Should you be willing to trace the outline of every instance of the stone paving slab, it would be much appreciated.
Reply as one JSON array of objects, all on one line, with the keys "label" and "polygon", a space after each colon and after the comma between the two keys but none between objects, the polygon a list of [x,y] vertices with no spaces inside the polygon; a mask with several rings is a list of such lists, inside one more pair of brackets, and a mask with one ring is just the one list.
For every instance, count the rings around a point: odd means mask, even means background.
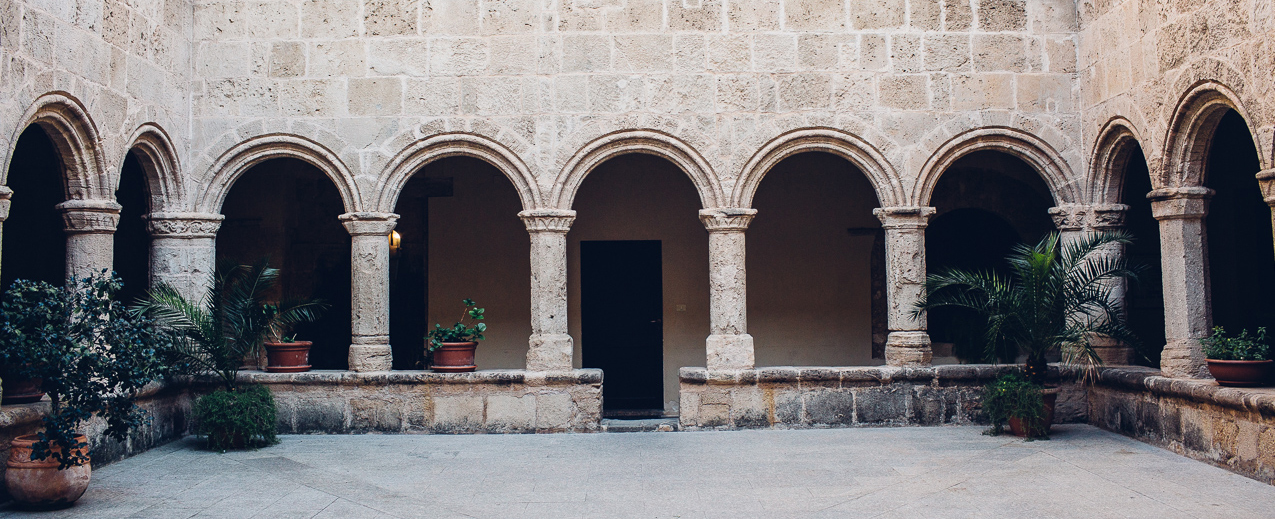
[{"label": "stone paving slab", "polygon": [[613,434],[283,436],[280,445],[256,451],[222,454],[198,450],[199,441],[188,438],[96,470],[91,488],[74,508],[35,514],[0,508],[0,517],[82,518],[391,518],[396,517],[553,518],[879,517],[883,518],[1142,517],[1171,518],[1201,517],[1264,518],[1275,514],[1275,487],[1086,425],[1058,425],[1051,441],[1025,442],[1017,438],[983,436],[981,427],[884,428]]}]

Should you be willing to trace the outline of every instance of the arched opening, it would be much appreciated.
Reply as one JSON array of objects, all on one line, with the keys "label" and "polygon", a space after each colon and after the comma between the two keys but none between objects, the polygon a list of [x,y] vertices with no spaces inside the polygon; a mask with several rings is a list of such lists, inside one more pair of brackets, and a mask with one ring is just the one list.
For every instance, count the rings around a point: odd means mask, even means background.
[{"label": "arched opening", "polygon": [[1142,149],[1137,143],[1130,143],[1126,151],[1127,157],[1122,177],[1121,203],[1130,207],[1125,217],[1125,231],[1133,236],[1133,242],[1125,247],[1125,257],[1129,264],[1141,268],[1137,281],[1128,284],[1125,301],[1128,325],[1142,344],[1142,355],[1135,355],[1134,362],[1158,366],[1159,352],[1165,344],[1165,327],[1159,232],[1159,225],[1152,215],[1150,200],[1146,196],[1152,189],[1149,171]]},{"label": "arched opening", "polygon": [[[937,273],[949,268],[1006,273],[1009,267],[1003,260],[1016,243],[1035,243],[1055,228],[1047,210],[1055,204],[1050,190],[1037,172],[1023,160],[1001,151],[981,149],[956,160],[942,175],[936,184],[930,204],[937,209],[926,230],[926,253],[927,271]],[[981,328],[970,323],[978,322],[960,310],[942,308],[928,312],[928,327],[934,350],[934,362],[938,364],[958,362],[986,362],[994,360],[985,357]],[[1013,360],[1012,353],[1006,352],[1004,360]]]},{"label": "arched opening", "polygon": [[449,327],[463,315],[462,299],[473,299],[484,308],[488,330],[474,355],[479,369],[524,368],[531,326],[530,287],[530,240],[524,225],[517,215],[523,207],[517,191],[502,171],[481,159],[457,156],[435,160],[416,171],[403,187],[394,212],[400,215],[395,231],[398,243],[391,242],[390,279],[390,334],[395,369],[425,369],[425,333],[437,323]]},{"label": "arched opening", "polygon": [[[847,366],[882,363],[887,332],[884,237],[880,222],[871,212],[879,204],[872,186],[860,170],[844,158],[825,152],[807,152],[787,157],[766,174],[752,202],[758,213],[747,231],[748,331],[754,338],[756,363],[760,366],[795,365]],[[800,323],[800,333],[794,333],[794,323]]]},{"label": "arched opening", "polygon": [[676,410],[678,403],[678,368],[705,363],[705,340],[709,330],[708,235],[697,215],[702,203],[692,182],[675,164],[657,156],[633,153],[606,160],[586,176],[575,199],[576,220],[567,238],[569,320],[581,366],[604,369],[604,413],[608,416],[632,416]]},{"label": "arched opening", "polygon": [[251,167],[230,188],[221,209],[225,219],[217,236],[216,257],[219,265],[251,263],[268,257],[270,266],[282,269],[277,296],[287,295],[323,299],[329,306],[320,321],[299,326],[297,330],[298,339],[314,342],[309,359],[314,369],[346,369],[348,365],[348,349],[351,332],[350,236],[337,218],[345,212],[340,194],[333,182],[316,167],[300,159],[281,158],[264,161]]},{"label": "arched opening", "polygon": [[117,296],[121,301],[130,303],[143,296],[149,287],[150,273],[150,239],[143,217],[151,211],[150,204],[151,197],[144,168],[136,152],[129,152],[121,169],[119,186],[115,193],[116,202],[121,205],[120,218],[114,236],[113,268],[123,282],[123,287]]},{"label": "arched opening", "polygon": [[1259,327],[1275,327],[1275,309],[1267,300],[1275,288],[1275,264],[1272,260],[1271,210],[1265,203],[1255,176],[1259,169],[1259,159],[1245,120],[1236,112],[1229,109],[1220,119],[1211,139],[1205,165],[1205,185],[1217,192],[1209,202],[1205,225],[1208,248],[1208,266],[1213,322],[1233,334],[1245,329],[1253,332]]},{"label": "arched opening", "polygon": [[61,158],[54,144],[45,131],[37,125],[32,125],[21,134],[13,152],[6,184],[13,192],[9,214],[3,225],[2,252],[0,259],[0,289],[6,288],[16,279],[38,280],[60,285],[64,283],[66,276],[66,240],[62,216],[55,206],[65,200],[63,181],[65,172]]}]

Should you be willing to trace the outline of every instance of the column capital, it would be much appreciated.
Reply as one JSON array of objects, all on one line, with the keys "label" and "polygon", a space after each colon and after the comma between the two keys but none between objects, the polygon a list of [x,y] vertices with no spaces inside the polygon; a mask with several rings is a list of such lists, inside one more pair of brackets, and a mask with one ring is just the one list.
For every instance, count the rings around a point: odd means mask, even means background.
[{"label": "column capital", "polygon": [[399,215],[394,213],[366,212],[355,212],[340,215],[339,219],[352,236],[365,236],[369,235],[380,236],[388,236],[396,225]]},{"label": "column capital", "polygon": [[70,234],[113,234],[118,224],[121,205],[112,200],[68,200],[55,206],[62,214],[66,232]]},{"label": "column capital", "polygon": [[13,193],[12,189],[6,186],[0,185],[0,222],[6,221],[9,211],[11,202],[10,200]]},{"label": "column capital", "polygon": [[896,206],[894,207],[881,207],[873,209],[873,213],[882,223],[883,228],[890,229],[923,229],[928,225],[928,221],[936,212],[936,208],[921,206]]},{"label": "column capital", "polygon": [[1215,192],[1210,189],[1199,186],[1182,187],[1164,188],[1153,190],[1146,197],[1151,200],[1153,217],[1158,220],[1185,219],[1201,219],[1207,214],[1207,202]]},{"label": "column capital", "polygon": [[1265,201],[1270,206],[1275,207],[1275,168],[1260,170],[1256,175]]},{"label": "column capital", "polygon": [[746,230],[757,213],[757,209],[747,208],[713,208],[699,210],[699,218],[709,232],[742,232]]},{"label": "column capital", "polygon": [[1130,207],[1124,204],[1098,204],[1091,207],[1090,220],[1089,224],[1090,228],[1100,231],[1119,229],[1124,227],[1125,219]]},{"label": "column capital", "polygon": [[523,221],[528,232],[541,232],[564,233],[569,231],[576,216],[576,211],[559,209],[535,209],[537,210],[522,211],[517,214]]},{"label": "column capital", "polygon": [[154,212],[143,217],[147,223],[147,231],[153,237],[194,239],[199,238],[215,238],[225,216],[220,214],[203,213],[169,212]]},{"label": "column capital", "polygon": [[1049,208],[1048,213],[1059,231],[1079,231],[1084,229],[1089,220],[1090,207],[1085,205],[1077,204],[1063,204],[1058,206]]}]

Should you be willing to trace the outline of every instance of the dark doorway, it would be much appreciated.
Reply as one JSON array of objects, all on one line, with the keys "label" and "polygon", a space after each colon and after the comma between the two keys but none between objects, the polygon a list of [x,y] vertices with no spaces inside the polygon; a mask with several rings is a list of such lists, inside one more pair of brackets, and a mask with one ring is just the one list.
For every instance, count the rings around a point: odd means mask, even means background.
[{"label": "dark doorway", "polygon": [[601,368],[604,372],[603,397],[605,413],[631,416],[634,411],[650,410],[652,414],[662,413],[663,305],[661,242],[654,240],[629,241],[581,241],[582,363],[585,368]]},{"label": "dark doorway", "polygon": [[113,269],[124,283],[122,289],[116,294],[118,299],[130,304],[144,295],[149,288],[150,270],[150,238],[147,232],[143,218],[149,211],[150,197],[143,168],[135,153],[129,153],[122,168],[119,186],[115,194],[117,203],[121,204],[120,218],[114,237]]},{"label": "dark doorway", "polygon": [[63,182],[64,170],[55,147],[43,129],[33,125],[23,132],[15,147],[7,178],[7,186],[13,190],[9,215],[4,223],[2,248],[3,254],[0,263],[0,289],[5,289],[16,279],[44,281],[59,286],[65,282],[66,240],[62,218],[55,206],[64,201]]},{"label": "dark doorway", "polygon": [[1142,149],[1137,145],[1132,144],[1124,175],[1122,202],[1130,207],[1125,220],[1125,230],[1133,235],[1133,242],[1125,247],[1126,260],[1132,265],[1141,268],[1137,280],[1129,283],[1126,295],[1126,309],[1128,326],[1133,331],[1142,347],[1133,362],[1159,367],[1159,355],[1165,344],[1165,327],[1159,231],[1159,225],[1152,215],[1151,204],[1146,196],[1152,189],[1148,167]]}]

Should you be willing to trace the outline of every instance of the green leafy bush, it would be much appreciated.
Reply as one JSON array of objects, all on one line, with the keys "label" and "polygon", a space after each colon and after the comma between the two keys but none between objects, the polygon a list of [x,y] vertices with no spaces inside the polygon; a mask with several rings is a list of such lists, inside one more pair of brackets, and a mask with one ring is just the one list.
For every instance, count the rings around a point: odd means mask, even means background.
[{"label": "green leafy bush", "polygon": [[[485,309],[477,307],[476,303],[471,299],[463,299],[463,303],[466,308],[465,312],[459,320],[451,327],[445,328],[440,324],[436,324],[434,329],[426,335],[429,342],[429,351],[431,352],[441,347],[442,343],[473,342],[484,339],[483,333],[487,328],[485,323],[477,322],[484,319]],[[471,324],[465,325],[466,316]]]},{"label": "green leafy bush", "polygon": [[1033,437],[1044,437],[1044,424],[1045,412],[1043,396],[1043,387],[1027,380],[1021,374],[1011,373],[1000,377],[984,387],[983,400],[983,408],[992,424],[990,434],[997,435],[1004,432],[1004,427],[1010,418],[1019,418],[1028,429]]},{"label": "green leafy bush", "polygon": [[1256,337],[1250,337],[1247,330],[1242,330],[1238,336],[1229,338],[1225,336],[1225,330],[1221,327],[1214,327],[1210,337],[1201,340],[1207,358],[1214,360],[1269,360],[1269,346],[1266,341],[1266,328],[1258,327]]},{"label": "green leafy bush", "polygon": [[275,403],[271,393],[265,386],[253,385],[230,390],[218,390],[202,397],[197,401],[194,408],[197,433],[206,437],[209,449],[222,451],[271,445],[277,443],[277,417]]}]

